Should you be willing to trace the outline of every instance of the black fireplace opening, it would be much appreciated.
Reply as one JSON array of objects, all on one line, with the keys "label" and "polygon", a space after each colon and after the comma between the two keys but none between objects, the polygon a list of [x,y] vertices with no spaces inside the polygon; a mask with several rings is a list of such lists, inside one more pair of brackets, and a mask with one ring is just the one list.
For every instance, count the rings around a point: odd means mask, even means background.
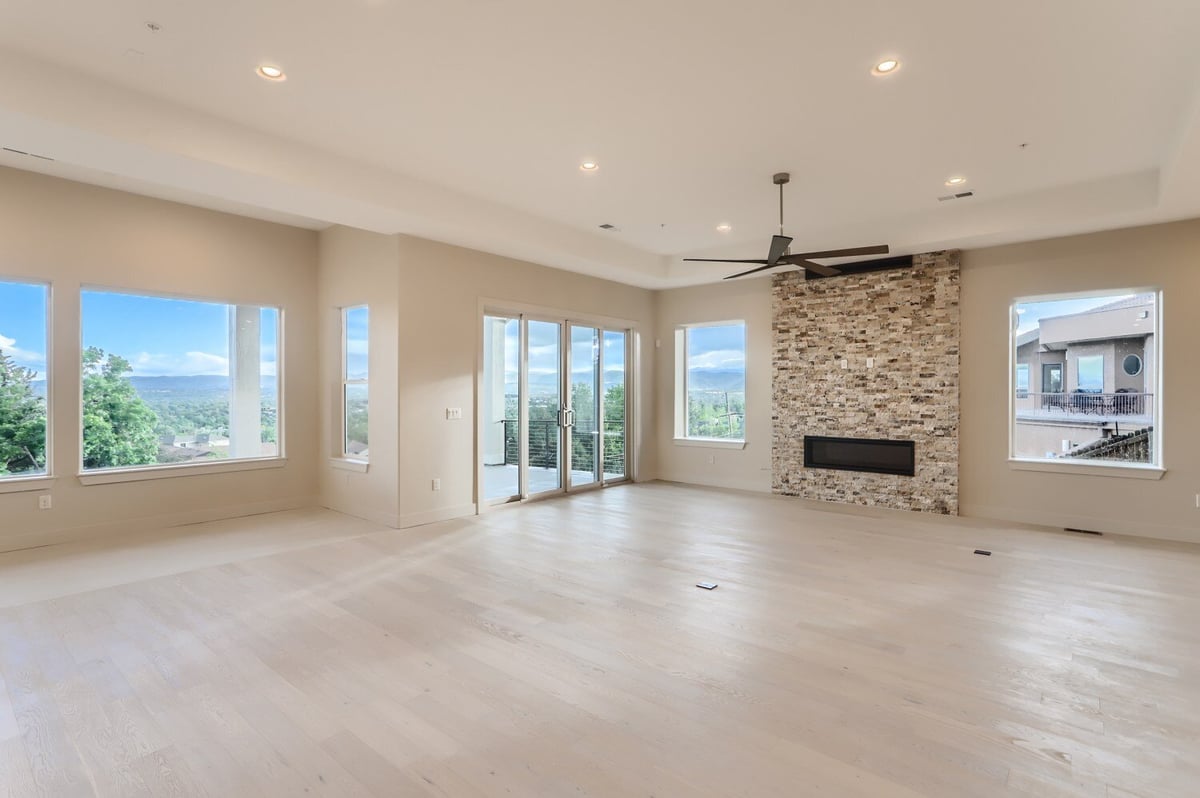
[{"label": "black fireplace opening", "polygon": [[910,440],[865,439],[817,436],[804,436],[804,468],[819,468],[911,476],[915,476],[915,442]]}]

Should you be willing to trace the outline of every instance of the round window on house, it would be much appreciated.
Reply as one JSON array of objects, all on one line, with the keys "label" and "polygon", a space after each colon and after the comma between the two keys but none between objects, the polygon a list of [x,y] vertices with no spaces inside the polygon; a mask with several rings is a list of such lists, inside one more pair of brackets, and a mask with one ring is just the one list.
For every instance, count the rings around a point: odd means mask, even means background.
[{"label": "round window on house", "polygon": [[1129,354],[1123,360],[1122,368],[1125,374],[1129,376],[1137,376],[1142,372],[1143,366],[1142,358],[1138,355],[1134,354]]}]

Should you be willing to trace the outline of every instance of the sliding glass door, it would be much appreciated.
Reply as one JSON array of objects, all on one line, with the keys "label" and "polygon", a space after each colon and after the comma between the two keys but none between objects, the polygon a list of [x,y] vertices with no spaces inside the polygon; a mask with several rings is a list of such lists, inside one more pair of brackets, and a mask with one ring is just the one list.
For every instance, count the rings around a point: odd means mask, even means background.
[{"label": "sliding glass door", "polygon": [[483,318],[483,369],[480,390],[481,425],[482,493],[485,503],[500,503],[600,486],[627,478],[626,436],[627,430],[626,365],[630,339],[628,332],[563,320],[488,313]]},{"label": "sliding glass door", "polygon": [[571,487],[580,487],[599,483],[601,479],[599,457],[601,453],[599,425],[600,413],[600,331],[596,328],[571,325],[570,374],[570,408],[573,412],[571,431],[571,466],[570,481]]},{"label": "sliding glass door", "polygon": [[526,319],[525,398],[522,409],[526,411],[528,420],[525,437],[527,486],[524,496],[533,496],[560,491],[564,488],[562,436],[570,418],[563,403],[562,380],[562,323]]}]

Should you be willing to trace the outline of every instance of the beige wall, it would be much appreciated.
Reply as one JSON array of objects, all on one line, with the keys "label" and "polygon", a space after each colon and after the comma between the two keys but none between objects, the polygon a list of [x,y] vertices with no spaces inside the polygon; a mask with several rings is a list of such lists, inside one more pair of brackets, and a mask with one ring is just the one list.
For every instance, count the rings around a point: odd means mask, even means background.
[{"label": "beige wall", "polygon": [[[658,453],[659,478],[667,480],[767,492],[771,489],[772,402],[771,359],[772,355],[771,284],[769,277],[661,291],[656,294],[657,314],[658,369],[655,378],[658,426],[655,435]],[[744,449],[715,448],[677,443],[674,438],[675,331],[680,325],[744,319],[746,326],[747,351],[746,398],[746,445]]]},{"label": "beige wall", "polygon": [[[960,512],[965,515],[1200,542],[1200,516],[1195,497],[1200,488],[1200,417],[1193,397],[1200,396],[1200,316],[1190,308],[1200,294],[1200,220],[963,252],[961,279],[961,347]],[[1008,329],[1010,305],[1015,299],[1034,295],[1152,287],[1163,289],[1164,464],[1167,472],[1161,481],[1013,470],[1008,464]],[[659,474],[665,479],[766,491],[770,489],[770,279],[764,278],[660,292],[657,296],[661,365],[657,375]],[[670,335],[677,324],[744,317],[750,326],[749,379],[747,402],[749,444],[744,452],[684,448],[673,444],[673,353]],[[760,450],[757,429],[765,430]]]},{"label": "beige wall", "polygon": [[[961,502],[963,514],[1156,537],[1200,541],[1200,510],[1196,510],[1195,495],[1200,489],[1200,420],[1194,397],[1200,395],[1200,362],[1195,343],[1200,340],[1200,316],[1191,309],[1200,293],[1200,220],[964,252],[962,282],[962,363]],[[1007,462],[1007,307],[1016,297],[1095,290],[1118,290],[1138,287],[1162,288],[1164,414],[1160,424],[1164,434],[1163,461],[1167,474],[1158,481],[1012,470]]]},{"label": "beige wall", "polygon": [[[390,497],[397,497],[396,526],[410,526],[470,514],[476,510],[476,384],[481,368],[481,303],[488,299],[497,308],[523,309],[535,306],[583,320],[623,319],[634,323],[637,343],[634,400],[641,410],[632,448],[639,480],[655,474],[653,446],[645,445],[655,420],[650,381],[655,361],[652,338],[653,296],[651,291],[407,236],[389,237],[398,250],[391,272],[381,265],[378,250],[365,233],[336,228],[322,233],[321,289],[320,303],[322,316],[334,319],[343,277],[371,288],[372,336],[376,335],[376,307],[396,307],[397,359],[376,361],[372,339],[370,412],[372,461],[385,456],[375,438],[380,416],[394,415],[397,428],[397,473],[379,482],[362,480],[363,490],[354,500],[367,507],[383,506]],[[335,390],[336,364],[329,362],[337,350],[323,349],[323,392]],[[336,405],[322,410],[322,440],[337,434]],[[377,393],[376,380],[386,380],[389,370],[397,385],[396,402]],[[325,491],[325,500],[339,509],[358,514],[356,508]],[[345,477],[324,463],[323,487]],[[446,408],[463,408],[463,420],[446,419]],[[440,478],[441,491],[432,491],[431,482]]]},{"label": "beige wall", "polygon": [[398,374],[399,308],[398,238],[335,226],[319,235],[319,417],[324,421],[319,430],[321,504],[334,509],[391,526],[399,526],[400,506],[398,491],[400,442],[396,412],[370,412],[368,419],[369,464],[366,472],[331,468],[330,461],[341,456],[342,308],[365,304],[369,307],[368,338],[369,410],[399,406]]},{"label": "beige wall", "polygon": [[[0,493],[0,550],[127,529],[149,523],[180,523],[308,504],[316,489],[315,436],[317,381],[309,365],[315,361],[316,236],[312,232],[184,206],[14,170],[0,169],[0,276],[34,278],[52,283],[52,374],[58,378],[51,388],[52,463],[57,478],[50,490],[54,509],[39,512],[36,493]],[[284,316],[284,436],[288,459],[284,468],[88,486],[79,484],[79,374],[80,365],[79,291],[82,284],[282,307]]]}]

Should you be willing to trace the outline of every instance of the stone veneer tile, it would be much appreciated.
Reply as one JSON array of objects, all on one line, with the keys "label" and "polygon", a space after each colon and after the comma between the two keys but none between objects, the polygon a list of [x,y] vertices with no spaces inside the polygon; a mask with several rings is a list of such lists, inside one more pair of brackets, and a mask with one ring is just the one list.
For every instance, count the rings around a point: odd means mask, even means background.
[{"label": "stone veneer tile", "polygon": [[[812,499],[956,515],[958,510],[959,367],[959,252],[949,251],[915,256],[913,268],[807,281],[800,270],[776,275],[773,284],[773,492]],[[916,444],[916,477],[803,468],[804,435],[914,440]],[[866,357],[875,357],[875,368],[866,369]],[[849,370],[839,367],[842,359],[850,360]]]}]

